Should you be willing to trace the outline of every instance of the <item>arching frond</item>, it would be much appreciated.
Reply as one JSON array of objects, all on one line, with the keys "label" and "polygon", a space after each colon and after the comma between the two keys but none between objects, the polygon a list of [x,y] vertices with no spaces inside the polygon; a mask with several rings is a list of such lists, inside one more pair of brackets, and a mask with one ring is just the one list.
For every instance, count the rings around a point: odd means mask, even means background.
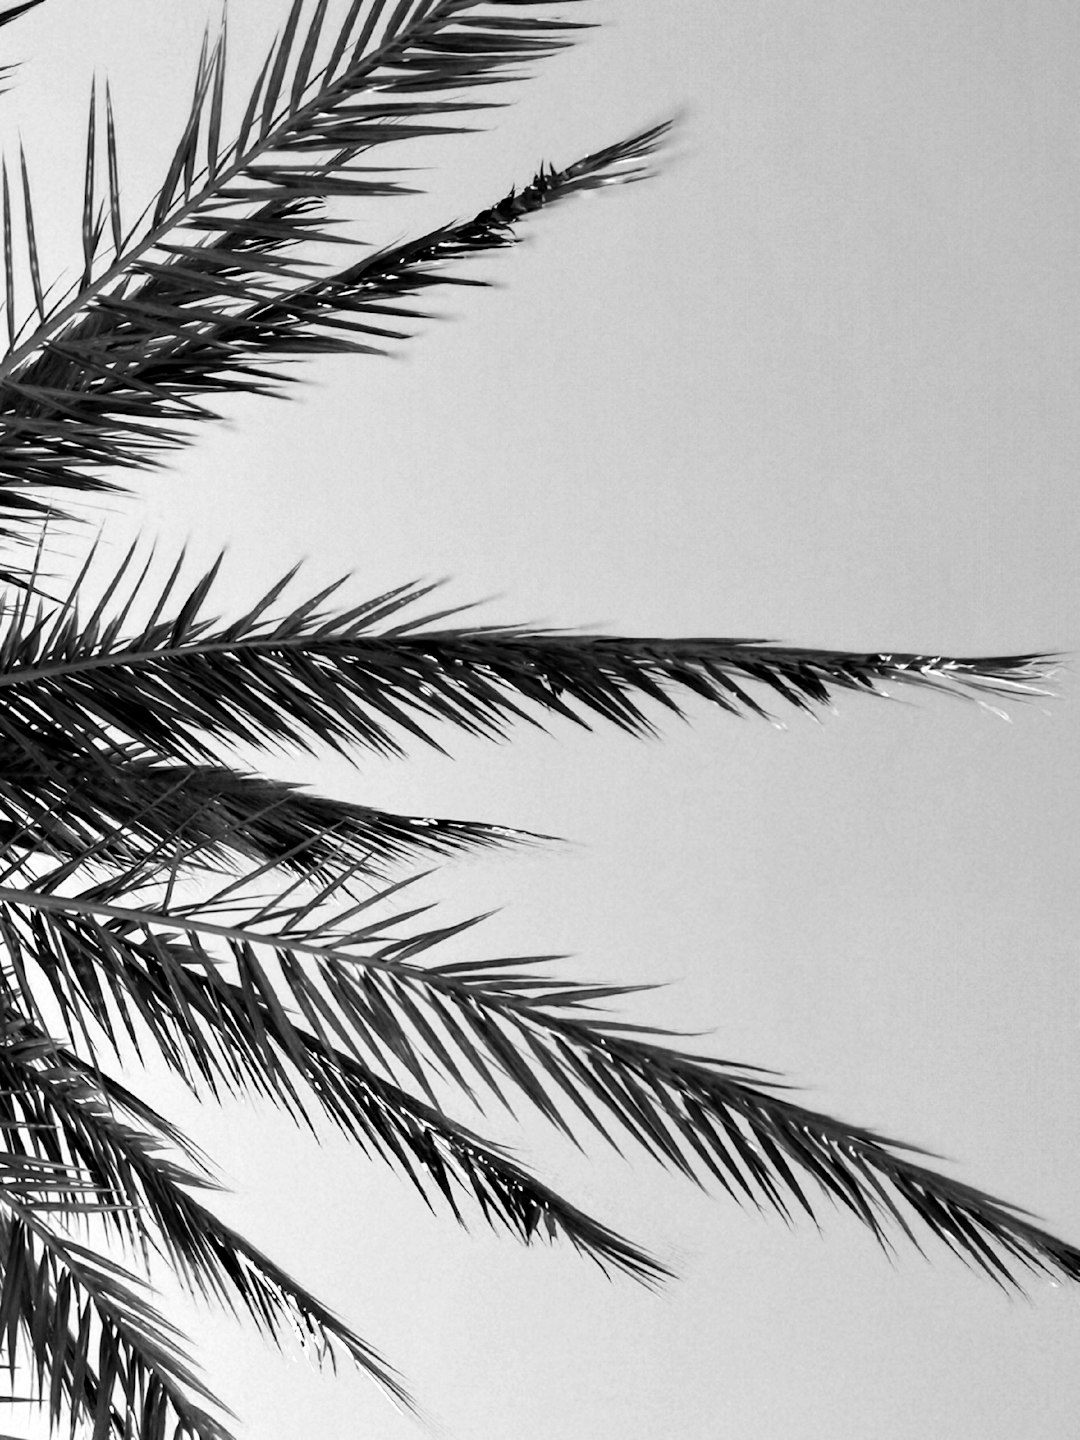
[{"label": "arching frond", "polygon": [[6,1200],[0,1211],[0,1341],[10,1368],[24,1357],[31,1381],[31,1397],[46,1402],[54,1425],[67,1408],[74,1423],[88,1425],[94,1440],[130,1435],[133,1421],[142,1440],[232,1440],[228,1430],[203,1404],[219,1406],[192,1370],[180,1336],[149,1304],[138,1279],[121,1267],[67,1237],[31,1209]]},{"label": "arching frond", "polygon": [[[307,1111],[294,1075],[339,1122],[370,1139],[374,1135],[350,1085],[362,1078],[364,1103],[407,1114],[405,1092],[380,1098],[370,1089],[375,1070],[420,1086],[435,1100],[435,1087],[447,1083],[470,1095],[475,1085],[508,1104],[515,1090],[567,1134],[586,1125],[614,1144],[609,1124],[628,1133],[659,1161],[691,1177],[710,1175],[734,1197],[790,1216],[792,1203],[815,1216],[805,1188],[808,1179],[865,1224],[884,1245],[892,1224],[918,1245],[914,1217],[963,1258],[1004,1283],[1016,1283],[1015,1265],[1080,1279],[1080,1253],[1000,1201],[906,1158],[913,1148],[794,1104],[748,1067],[673,1050],[655,1030],[594,1017],[595,1005],[624,995],[629,987],[556,982],[522,968],[529,960],[460,962],[424,967],[416,958],[467,927],[461,924],[399,937],[390,934],[416,912],[371,921],[371,899],[327,915],[315,903],[272,900],[247,907],[230,886],[231,920],[219,919],[227,896],[198,905],[113,903],[132,886],[121,879],[81,897],[0,888],[0,927],[18,986],[12,1002],[28,1005],[27,962],[31,957],[44,973],[73,1033],[97,1031],[114,1040],[117,1020],[133,1037],[139,1021],[172,1066],[211,1088],[262,1091],[301,1119]],[[285,1006],[298,1008],[310,1030],[289,1021]],[[222,976],[223,960],[236,967],[237,982]],[[572,1127],[560,1108],[569,1102],[577,1124]]]},{"label": "arching frond", "polygon": [[190,1189],[216,1188],[205,1175],[180,1166],[161,1152],[164,1137],[128,1125],[116,1114],[104,1088],[87,1064],[24,1023],[17,1043],[6,1045],[0,1055],[0,1108],[6,1126],[48,1163],[73,1165],[98,1191],[120,1203],[102,1213],[131,1247],[160,1250],[193,1293],[235,1309],[238,1301],[259,1327],[273,1338],[310,1338],[317,1354],[333,1356],[336,1346],[388,1390],[399,1403],[410,1404],[404,1388],[374,1350],[304,1288],[191,1194]]},{"label": "arching frond", "polygon": [[82,752],[122,758],[127,744],[170,762],[216,760],[215,741],[310,747],[317,742],[344,750],[356,744],[396,755],[405,736],[442,748],[431,732],[432,721],[495,739],[514,722],[558,716],[586,727],[598,718],[636,735],[655,731],[642,700],[679,715],[678,692],[707,699],[729,713],[765,716],[769,698],[811,712],[842,690],[874,694],[890,683],[976,696],[1015,697],[1040,695],[1044,663],[1039,656],[974,657],[798,649],[757,641],[719,638],[642,638],[574,634],[510,626],[435,628],[450,613],[399,619],[399,613],[433,588],[410,585],[341,611],[322,609],[336,584],[277,616],[272,608],[293,575],[285,576],[240,619],[222,624],[206,612],[219,561],[165,614],[182,569],[176,565],[147,624],[123,636],[125,617],[147,580],[145,571],[114,615],[80,616],[76,590],[53,611],[24,597],[0,618],[0,739],[35,761],[57,731]]},{"label": "arching frond", "polygon": [[[198,397],[223,391],[265,389],[266,361],[331,349],[368,350],[380,302],[430,284],[434,260],[506,244],[513,221],[564,194],[640,175],[640,163],[663,127],[591,156],[565,171],[542,174],[520,197],[510,197],[466,226],[453,227],[370,262],[312,282],[304,257],[278,253],[321,237],[325,203],[404,194],[405,186],[356,158],[395,140],[460,132],[462,114],[490,107],[486,88],[567,45],[580,24],[525,12],[549,8],[540,0],[407,0],[388,13],[385,0],[355,0],[324,59],[326,0],[304,18],[304,0],[296,0],[284,30],[271,48],[232,142],[222,142],[226,38],[204,43],[190,111],[157,199],[132,227],[123,218],[115,130],[107,94],[102,127],[95,96],[89,114],[83,226],[83,275],[72,293],[46,304],[33,240],[33,210],[24,161],[25,267],[33,281],[35,318],[17,331],[14,271],[8,262],[9,354],[0,364],[0,507],[11,539],[52,508],[36,491],[52,487],[113,488],[101,468],[150,463],[206,410]],[[15,239],[11,196],[5,187],[5,238],[9,256]],[[105,196],[98,198],[98,169],[105,169]]]},{"label": "arching frond", "polygon": [[[101,1035],[114,1044],[119,1034],[149,1033],[167,1062],[195,1087],[241,1095],[261,1093],[307,1124],[313,1105],[362,1146],[406,1175],[426,1201],[441,1194],[461,1222],[465,1218],[456,1195],[473,1199],[490,1225],[504,1227],[527,1242],[539,1233],[553,1239],[562,1236],[599,1263],[651,1281],[665,1274],[663,1267],[550,1190],[499,1151],[363,1063],[346,1031],[346,1049],[333,1046],[317,999],[313,1008],[305,990],[295,990],[311,1030],[289,1021],[278,994],[246,941],[241,942],[248,959],[237,983],[228,980],[197,937],[194,950],[168,940],[169,910],[161,911],[148,945],[125,934],[114,945],[112,926],[100,927],[89,911],[73,916],[44,895],[0,909],[0,929],[12,960],[15,983],[10,999],[28,1009],[37,1003],[28,967],[41,968],[74,1037],[85,1037],[93,1053]],[[191,1252],[185,1223],[175,1232],[185,1266],[206,1259]]]},{"label": "arching frond", "polygon": [[[186,439],[193,421],[211,415],[199,398],[234,391],[273,392],[271,363],[329,352],[382,353],[386,340],[403,340],[422,313],[402,302],[436,285],[486,283],[445,269],[447,263],[513,243],[516,222],[548,204],[579,191],[642,177],[641,161],[667,130],[661,125],[561,170],[541,170],[526,190],[514,191],[464,224],[451,225],[373,255],[335,273],[268,298],[252,298],[244,310],[209,311],[206,297],[227,278],[230,295],[245,283],[238,265],[228,263],[219,245],[185,250],[185,266],[165,265],[130,294],[99,298],[87,319],[51,342],[9,382],[0,378],[0,412],[9,442],[0,432],[0,486],[6,472],[33,486],[83,486],[105,465],[150,464],[165,449]],[[265,247],[257,252],[263,266],[268,265]]]},{"label": "arching frond", "polygon": [[0,846],[11,855],[38,853],[67,858],[126,862],[166,844],[178,868],[226,868],[238,858],[261,861],[313,879],[354,865],[361,873],[380,874],[395,864],[424,855],[446,855],[504,845],[548,842],[552,837],[481,822],[398,814],[313,794],[296,786],[220,766],[156,764],[152,757],[129,746],[120,754],[109,748],[71,745],[67,731],[39,727],[24,745],[0,740]]},{"label": "arching frond", "polygon": [[[580,27],[535,0],[351,0],[333,25],[328,0],[294,0],[230,131],[225,33],[204,39],[191,102],[156,196],[140,216],[130,214],[109,86],[94,89],[87,118],[79,278],[58,298],[40,263],[30,167],[22,150],[0,161],[6,352],[0,363],[0,579],[16,582],[0,608],[0,1356],[50,1415],[104,1440],[230,1440],[208,1391],[138,1278],[68,1232],[95,1229],[145,1266],[159,1253],[196,1295],[245,1313],[274,1340],[299,1333],[324,1357],[348,1356],[401,1403],[411,1403],[396,1374],[366,1341],[213,1210],[204,1158],[167,1118],[107,1072],[103,1058],[155,1052],[200,1095],[263,1096],[313,1131],[327,1117],[364,1152],[389,1164],[429,1203],[530,1241],[566,1241],[607,1270],[656,1284],[667,1270],[448,1114],[447,1094],[516,1110],[524,1100],[573,1141],[635,1142],[663,1165],[765,1211],[817,1218],[821,1194],[855,1216],[883,1246],[930,1234],[1006,1288],[1026,1270],[1080,1279],[1080,1252],[1005,1203],[930,1168],[915,1148],[800,1105],[770,1072],[682,1050],[670,1034],[606,1015],[633,987],[551,979],[540,957],[431,960],[475,922],[415,928],[427,905],[393,911],[410,880],[379,888],[381,871],[402,859],[546,837],[477,822],[404,816],[324,798],[233,766],[236,745],[401,754],[410,740],[440,747],[439,724],[489,739],[555,718],[647,735],[695,695],[731,714],[765,717],[776,702],[812,713],[843,691],[879,694],[892,684],[995,699],[1043,695],[1047,658],[817,650],[726,637],[649,638],[460,623],[460,607],[419,614],[428,586],[410,585],[337,609],[340,583],[281,607],[291,573],[234,620],[208,610],[218,566],[187,582],[182,556],[163,585],[129,553],[88,607],[90,562],[58,601],[43,593],[43,532],[58,490],[110,490],[124,469],[152,465],[212,415],[215,395],[277,391],[297,360],[332,352],[376,353],[411,334],[433,286],[486,282],[456,265],[514,242],[518,221],[569,195],[644,178],[669,127],[658,124],[560,169],[549,167],[478,214],[341,266],[314,264],[311,245],[336,240],[337,207],[407,192],[376,151],[396,140],[462,132],[500,84],[568,45]],[[27,576],[9,552],[37,538],[38,560]],[[31,0],[0,11],[0,28],[42,2]]]}]

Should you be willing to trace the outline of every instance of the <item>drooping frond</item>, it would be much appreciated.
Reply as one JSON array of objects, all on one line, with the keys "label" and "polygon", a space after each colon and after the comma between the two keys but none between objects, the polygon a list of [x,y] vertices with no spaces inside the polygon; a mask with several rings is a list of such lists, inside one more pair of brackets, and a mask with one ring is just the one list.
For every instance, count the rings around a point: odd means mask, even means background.
[{"label": "drooping frond", "polygon": [[[1034,1225],[1012,1206],[906,1158],[918,1148],[808,1109],[774,1093],[775,1082],[747,1077],[751,1067],[672,1050],[648,1027],[594,1018],[595,1003],[626,994],[628,987],[565,983],[517,969],[528,961],[460,962],[420,970],[411,957],[443,938],[439,933],[388,943],[370,960],[334,955],[320,961],[320,972],[340,1009],[375,1052],[381,1047],[389,1013],[411,1035],[410,1068],[440,1067],[444,1050],[454,1050],[483,1080],[485,1065],[500,1072],[495,1094],[509,1082],[550,1119],[558,1119],[552,1097],[569,1100],[588,1126],[612,1142],[603,1118],[614,1121],[658,1161],[689,1176],[708,1174],[736,1199],[789,1216],[793,1202],[814,1218],[804,1187],[809,1179],[833,1202],[850,1210],[886,1246],[891,1224],[918,1245],[908,1221],[916,1217],[959,1257],[1003,1283],[1018,1285],[1015,1266],[1080,1281],[1080,1250]],[[424,1006],[432,1037],[415,1020],[417,1003]]]},{"label": "drooping frond", "polygon": [[[112,1044],[125,1032],[132,1041],[148,1033],[167,1062],[196,1088],[242,1095],[261,1092],[305,1124],[319,1110],[366,1150],[402,1171],[427,1202],[440,1194],[464,1224],[461,1198],[472,1199],[489,1225],[504,1227],[527,1242],[535,1235],[565,1239],[602,1265],[650,1282],[665,1274],[662,1266],[550,1190],[492,1146],[365,1065],[339,1018],[336,1022],[344,1048],[335,1047],[326,1028],[327,1018],[302,986],[293,991],[312,1029],[293,1023],[248,941],[239,941],[246,960],[237,983],[227,979],[189,923],[183,945],[169,939],[170,915],[186,916],[187,906],[159,911],[153,933],[140,940],[98,920],[102,900],[74,912],[63,902],[55,909],[46,887],[0,908],[0,928],[13,968],[9,1001],[28,1009],[37,1004],[29,970],[42,970],[72,1034],[96,1051],[100,1036]],[[156,1176],[152,1193],[137,1175],[140,1202],[148,1206],[183,1270],[197,1264],[205,1274],[208,1256],[191,1242],[246,1245],[237,1237],[225,1243],[219,1222],[203,1222],[193,1233],[187,1220],[197,1202],[188,1198],[176,1223],[162,1210],[165,1175]],[[343,1343],[362,1343],[343,1330],[334,1337]],[[306,1297],[310,1317],[319,1313],[312,1297]],[[208,1259],[223,1264],[220,1245]],[[264,941],[253,931],[250,942],[260,948]],[[285,952],[275,946],[279,961],[289,964]],[[86,1160],[78,1145],[71,1153]],[[169,1198],[172,1215],[179,1200]]]},{"label": "drooping frond", "polygon": [[[475,922],[404,932],[428,907],[385,913],[409,880],[378,889],[380,871],[398,860],[538,837],[476,822],[401,816],[324,798],[233,767],[235,745],[401,752],[409,738],[436,746],[439,722],[489,739],[558,716],[587,728],[599,718],[640,736],[695,695],[732,714],[765,716],[770,700],[811,712],[838,693],[914,684],[975,698],[1043,695],[1044,658],[836,652],[720,638],[653,639],[449,623],[458,611],[413,615],[428,587],[412,585],[336,610],[336,585],[279,612],[288,576],[237,619],[221,622],[207,608],[218,566],[187,586],[180,561],[163,587],[133,569],[133,549],[88,613],[86,572],[55,602],[5,554],[0,576],[23,588],[0,605],[0,1355],[50,1414],[105,1440],[229,1440],[175,1333],[150,1305],[138,1279],[80,1240],[91,1225],[145,1263],[160,1253],[195,1295],[248,1314],[266,1336],[310,1340],[320,1359],[346,1355],[406,1405],[402,1384],[373,1348],[292,1277],[213,1212],[203,1157],[169,1121],[104,1070],[103,1057],[157,1054],[199,1094],[264,1097],[312,1130],[324,1119],[408,1179],[425,1201],[521,1238],[566,1241],[604,1268],[653,1284],[668,1272],[635,1245],[577,1208],[445,1112],[447,1095],[517,1108],[523,1098],[571,1139],[633,1140],[662,1164],[764,1210],[815,1217],[820,1193],[853,1214],[883,1246],[929,1233],[1006,1287],[1025,1269],[1080,1279],[1080,1253],[1005,1203],[928,1168],[911,1147],[796,1104],[769,1072],[679,1050],[664,1032],[607,1018],[602,1008],[632,987],[551,980],[536,957],[432,963],[431,955]],[[224,34],[204,41],[189,109],[157,195],[136,219],[119,184],[123,167],[108,87],[94,90],[88,115],[79,277],[60,297],[41,270],[30,168],[22,151],[0,162],[7,354],[0,362],[0,540],[40,542],[56,489],[116,489],[119,469],[154,464],[212,414],[215,395],[275,392],[295,361],[327,352],[376,353],[411,334],[434,285],[486,283],[457,264],[513,243],[518,221],[571,194],[643,178],[668,127],[655,126],[561,169],[548,168],[477,215],[338,267],[311,259],[350,204],[407,192],[374,152],[396,140],[462,132],[502,83],[567,45],[580,25],[548,16],[542,0],[352,0],[335,28],[328,0],[294,0],[230,134]],[[0,28],[42,2],[32,0],[0,12]]]},{"label": "drooping frond", "polygon": [[401,753],[406,736],[441,748],[430,727],[441,722],[479,736],[498,738],[517,720],[537,725],[553,715],[586,727],[598,718],[636,735],[655,731],[643,700],[679,715],[678,692],[707,699],[729,713],[765,716],[770,698],[810,712],[843,690],[874,694],[885,684],[916,685],[961,695],[1007,697],[1042,695],[1043,658],[1036,656],[977,657],[809,650],[727,638],[641,638],[575,634],[510,626],[435,628],[452,611],[401,620],[398,613],[432,588],[409,585],[336,613],[322,608],[336,584],[277,616],[272,608],[293,575],[285,576],[241,618],[226,624],[208,616],[206,605],[218,568],[216,563],[166,615],[182,567],[178,564],[160,593],[149,622],[124,635],[125,618],[146,582],[146,571],[108,619],[103,603],[88,618],[79,614],[78,588],[53,611],[25,596],[0,615],[0,741],[39,765],[53,743],[121,761],[130,744],[166,763],[216,762],[219,744],[366,746],[385,753]]},{"label": "drooping frond", "polygon": [[188,1192],[213,1187],[205,1176],[179,1166],[161,1152],[164,1137],[132,1127],[117,1115],[107,1093],[85,1062],[24,1024],[17,1043],[0,1051],[0,1106],[7,1126],[49,1162],[76,1165],[100,1191],[121,1203],[102,1212],[130,1247],[163,1251],[177,1275],[195,1293],[235,1309],[238,1300],[257,1325],[273,1338],[308,1338],[320,1356],[339,1347],[403,1404],[410,1404],[404,1389],[377,1354],[313,1296]]},{"label": "drooping frond", "polygon": [[227,1429],[203,1404],[219,1405],[191,1369],[179,1335],[151,1306],[138,1279],[121,1267],[61,1233],[33,1209],[6,1199],[0,1213],[0,1338],[10,1371],[24,1358],[31,1383],[29,1398],[48,1403],[52,1423],[57,1425],[66,1408],[74,1425],[86,1424],[94,1440],[128,1437],[134,1420],[141,1440],[232,1440]]},{"label": "drooping frond", "polygon": [[[108,1218],[123,1193],[102,1180],[101,1167],[92,1155],[87,1166],[49,1151],[62,1144],[73,1157],[77,1148],[28,1118],[36,1096],[3,1092],[4,1103],[14,1099],[14,1115],[6,1130],[22,1146],[0,1176],[0,1346],[12,1383],[21,1366],[30,1375],[28,1400],[48,1404],[50,1423],[56,1426],[66,1409],[73,1429],[86,1423],[96,1440],[130,1436],[133,1419],[142,1440],[165,1440],[169,1436],[203,1440],[230,1440],[228,1431],[201,1403],[218,1404],[191,1369],[179,1335],[149,1304],[144,1285],[133,1274],[70,1237],[49,1216],[56,1211],[66,1222],[87,1213]],[[4,1056],[7,1081],[22,1062],[41,1073],[44,1065],[56,1081],[60,1073],[48,1036],[29,1037],[10,1011],[3,1015]],[[68,1101],[87,1112],[89,1080],[73,1073]]]},{"label": "drooping frond", "polygon": [[[628,987],[557,982],[523,969],[528,959],[421,965],[416,959],[467,927],[459,924],[403,937],[392,935],[412,914],[369,919],[376,897],[334,909],[334,885],[312,900],[244,902],[235,883],[200,906],[160,898],[142,905],[114,902],[136,888],[124,876],[81,896],[0,888],[0,930],[11,960],[11,1004],[30,1004],[27,963],[31,957],[45,974],[71,1033],[102,1033],[114,1044],[117,1023],[136,1039],[136,1023],[178,1071],[211,1088],[263,1091],[300,1118],[307,1113],[299,1082],[339,1124],[402,1160],[400,1135],[371,1117],[410,1113],[406,1092],[379,1095],[377,1073],[421,1087],[435,1103],[437,1087],[450,1083],[459,1093],[488,1092],[509,1105],[515,1090],[568,1135],[587,1125],[613,1144],[620,1128],[661,1162],[691,1177],[710,1176],[736,1198],[790,1216],[793,1202],[814,1216],[807,1181],[847,1208],[886,1245],[891,1224],[918,1245],[912,1219],[1001,1283],[1016,1283],[1016,1265],[1080,1280],[1080,1252],[992,1197],[907,1159],[909,1147],[794,1104],[751,1068],[674,1050],[649,1028],[595,1018],[595,1005],[626,994]],[[605,1231],[600,1260],[641,1272],[649,1262]],[[566,1232],[565,1217],[548,1205],[545,1223]],[[598,1238],[588,1232],[574,1241],[592,1253]],[[307,1026],[289,1020],[286,1008],[298,1009]],[[236,982],[223,976],[223,961],[236,967]],[[440,1142],[457,1161],[451,1136]]]},{"label": "drooping frond", "polygon": [[[433,261],[505,244],[514,219],[562,195],[641,174],[640,162],[662,132],[663,126],[557,172],[542,173],[521,196],[512,196],[465,226],[451,227],[408,247],[312,283],[305,257],[280,254],[324,235],[325,202],[375,198],[405,191],[399,182],[356,158],[393,140],[460,132],[462,113],[490,107],[486,88],[567,45],[580,24],[523,12],[545,8],[544,0],[407,0],[388,14],[385,0],[354,0],[323,66],[326,2],[320,0],[303,29],[304,0],[296,0],[285,28],[268,55],[232,143],[222,143],[225,41],[204,45],[191,108],[158,198],[130,229],[121,212],[115,130],[109,102],[102,127],[94,99],[89,114],[83,227],[83,275],[73,292],[47,305],[33,241],[33,210],[24,161],[23,210],[36,317],[17,331],[15,271],[8,265],[9,354],[0,364],[0,501],[10,539],[22,535],[27,521],[50,512],[50,502],[34,493],[42,487],[112,488],[103,468],[149,463],[206,410],[199,397],[219,391],[265,389],[267,361],[332,349],[369,350],[371,333],[387,334],[370,316],[388,313],[377,303],[432,283]],[[5,181],[5,243],[10,256],[15,236],[11,197]],[[105,198],[96,189],[99,167],[106,172]]]},{"label": "drooping frond", "polygon": [[101,1218],[118,1231],[128,1245],[144,1248],[150,1237],[143,1212],[145,1175],[153,1174],[156,1183],[202,1188],[213,1184],[205,1174],[177,1164],[161,1152],[168,1143],[164,1137],[132,1126],[120,1117],[105,1095],[99,1075],[50,1036],[12,1010],[3,1014],[4,1041],[0,1049],[0,1120],[12,1146],[28,1160],[69,1167],[112,1204],[101,1206]]},{"label": "drooping frond", "polygon": [[168,842],[178,864],[214,869],[238,857],[266,862],[313,878],[351,864],[370,874],[383,873],[388,866],[423,855],[445,855],[494,846],[550,841],[552,837],[481,822],[397,814],[308,793],[297,786],[220,766],[159,764],[133,746],[118,754],[113,748],[72,746],[65,730],[39,727],[25,744],[0,739],[0,852],[126,861]]}]

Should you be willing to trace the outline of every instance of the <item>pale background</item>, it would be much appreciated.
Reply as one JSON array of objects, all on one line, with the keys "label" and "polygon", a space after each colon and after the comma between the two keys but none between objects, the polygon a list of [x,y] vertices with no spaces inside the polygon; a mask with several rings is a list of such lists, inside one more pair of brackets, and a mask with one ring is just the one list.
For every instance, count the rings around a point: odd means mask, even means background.
[{"label": "pale background", "polygon": [[[527,227],[528,243],[473,268],[501,288],[437,293],[442,313],[394,362],[349,358],[312,366],[291,404],[247,401],[112,514],[117,539],[143,527],[204,560],[227,541],[232,559],[220,603],[238,605],[304,555],[308,586],[350,569],[356,598],[415,577],[453,576],[452,599],[500,597],[481,618],[589,625],[632,633],[757,635],[817,645],[987,653],[1077,649],[1080,11],[1066,0],[734,0],[598,0],[575,15],[604,25],[540,71],[486,133],[412,152],[436,198],[388,203],[362,216],[363,234],[377,242],[480,209],[547,160],[564,163],[682,107],[687,115],[662,179],[567,205]],[[636,1005],[635,1016],[710,1033],[715,1053],[784,1070],[816,1105],[949,1155],[963,1178],[1025,1206],[1080,1243],[1077,728],[1074,675],[1062,669],[1057,700],[1010,707],[1011,724],[982,709],[916,696],[906,706],[846,697],[821,726],[793,714],[784,732],[696,707],[657,744],[562,726],[494,748],[441,732],[454,757],[269,768],[386,808],[488,819],[570,837],[564,850],[476,857],[447,867],[427,887],[452,916],[506,906],[472,941],[483,953],[575,951],[574,975],[679,982]],[[285,1125],[243,1106],[204,1115],[177,1096],[173,1108],[213,1151],[238,1194],[222,1207],[401,1366],[439,1429],[454,1440],[830,1440],[838,1435],[888,1440],[1067,1440],[1080,1414],[1080,1293],[1035,1279],[1028,1301],[1006,1298],[930,1241],[931,1264],[904,1248],[892,1265],[856,1225],[822,1205],[822,1231],[765,1220],[662,1174],[641,1155],[581,1160],[537,1125],[494,1124],[548,1180],[675,1266],[681,1278],[658,1298],[563,1251],[531,1250],[430,1214],[405,1186],[331,1139],[320,1151]],[[208,5],[199,0],[50,0],[0,37],[4,57],[27,61],[0,114],[10,148],[18,126],[29,151],[50,274],[77,261],[86,98],[93,68],[109,66],[132,213],[150,196],[178,131]],[[252,1440],[402,1440],[422,1434],[359,1376],[325,1377],[214,1320],[193,1320],[207,1367]],[[285,3],[233,0],[237,96]]]}]

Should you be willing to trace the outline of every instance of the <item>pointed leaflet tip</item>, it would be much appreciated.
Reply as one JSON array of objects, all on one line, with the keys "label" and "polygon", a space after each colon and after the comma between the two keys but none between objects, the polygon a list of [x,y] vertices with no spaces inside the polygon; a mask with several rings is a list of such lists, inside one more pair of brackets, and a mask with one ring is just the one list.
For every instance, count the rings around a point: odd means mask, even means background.
[{"label": "pointed leaflet tip", "polygon": [[107,79],[105,88],[106,104],[106,123],[107,169],[110,220],[113,238],[114,252],[117,257],[123,252],[123,242],[118,162],[114,118],[110,91]]},{"label": "pointed leaflet tip", "polygon": [[93,265],[101,232],[94,222],[95,194],[96,145],[96,102],[97,84],[96,77],[92,82],[88,121],[82,221],[82,240],[84,263],[82,286],[87,287],[92,281]]},{"label": "pointed leaflet tip", "polygon": [[23,193],[28,261],[36,308],[40,319],[44,321],[46,316],[37,245],[30,184],[24,149],[20,139],[20,164]]},{"label": "pointed leaflet tip", "polygon": [[16,341],[15,316],[15,295],[13,261],[13,242],[10,191],[6,158],[0,158],[0,200],[2,200],[6,322],[9,340],[9,349],[14,349]]}]

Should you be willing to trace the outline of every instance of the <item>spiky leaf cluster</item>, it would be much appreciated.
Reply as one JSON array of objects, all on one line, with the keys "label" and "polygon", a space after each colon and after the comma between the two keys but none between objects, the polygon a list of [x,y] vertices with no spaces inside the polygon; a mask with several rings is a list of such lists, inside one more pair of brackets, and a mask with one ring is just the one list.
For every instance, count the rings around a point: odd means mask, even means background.
[{"label": "spiky leaf cluster", "polygon": [[905,1145],[795,1104],[769,1072],[681,1050],[675,1037],[611,1016],[629,987],[556,979],[543,957],[441,959],[441,945],[476,941],[472,920],[433,925],[397,871],[419,859],[542,837],[479,820],[400,815],[317,795],[237,766],[237,750],[404,754],[414,745],[450,745],[455,732],[496,740],[518,725],[607,725],[641,736],[697,700],[735,716],[766,717],[775,706],[813,713],[839,695],[915,685],[975,698],[1041,695],[1042,658],[834,652],[726,638],[642,638],[463,623],[460,610],[419,611],[430,587],[408,584],[363,602],[343,602],[341,583],[297,601],[294,572],[232,619],[211,610],[217,565],[192,578],[181,557],[167,575],[129,551],[89,601],[101,559],[53,595],[45,523],[192,437],[219,395],[280,390],[302,359],[326,353],[374,354],[407,338],[424,316],[416,300],[443,285],[485,283],[470,261],[511,244],[531,213],[580,192],[644,178],[668,127],[655,125],[560,169],[550,165],[479,213],[335,268],[312,264],[312,243],[333,237],[332,224],[405,189],[380,152],[397,139],[461,134],[466,120],[583,27],[536,0],[348,0],[335,20],[329,0],[295,0],[232,124],[225,33],[204,42],[189,108],[155,200],[133,220],[121,189],[122,158],[108,88],[95,90],[88,110],[78,280],[60,298],[41,270],[27,157],[1,172],[8,352],[0,362],[0,563],[10,583],[0,599],[0,1129],[0,1354],[52,1421],[104,1438],[225,1440],[225,1418],[135,1272],[160,1255],[196,1295],[243,1313],[279,1343],[300,1333],[319,1356],[349,1358],[406,1404],[404,1385],[368,1342],[214,1212],[206,1159],[114,1071],[133,1057],[157,1057],[202,1097],[263,1096],[313,1131],[328,1123],[407,1179],[427,1203],[531,1241],[567,1242],[606,1269],[654,1284],[665,1268],[452,1116],[457,1104],[527,1106],[578,1143],[633,1144],[664,1165],[761,1209],[816,1217],[822,1197],[854,1214],[883,1245],[933,1236],[1005,1286],[1024,1269],[1080,1278],[1080,1253],[1002,1202],[926,1167]]}]

